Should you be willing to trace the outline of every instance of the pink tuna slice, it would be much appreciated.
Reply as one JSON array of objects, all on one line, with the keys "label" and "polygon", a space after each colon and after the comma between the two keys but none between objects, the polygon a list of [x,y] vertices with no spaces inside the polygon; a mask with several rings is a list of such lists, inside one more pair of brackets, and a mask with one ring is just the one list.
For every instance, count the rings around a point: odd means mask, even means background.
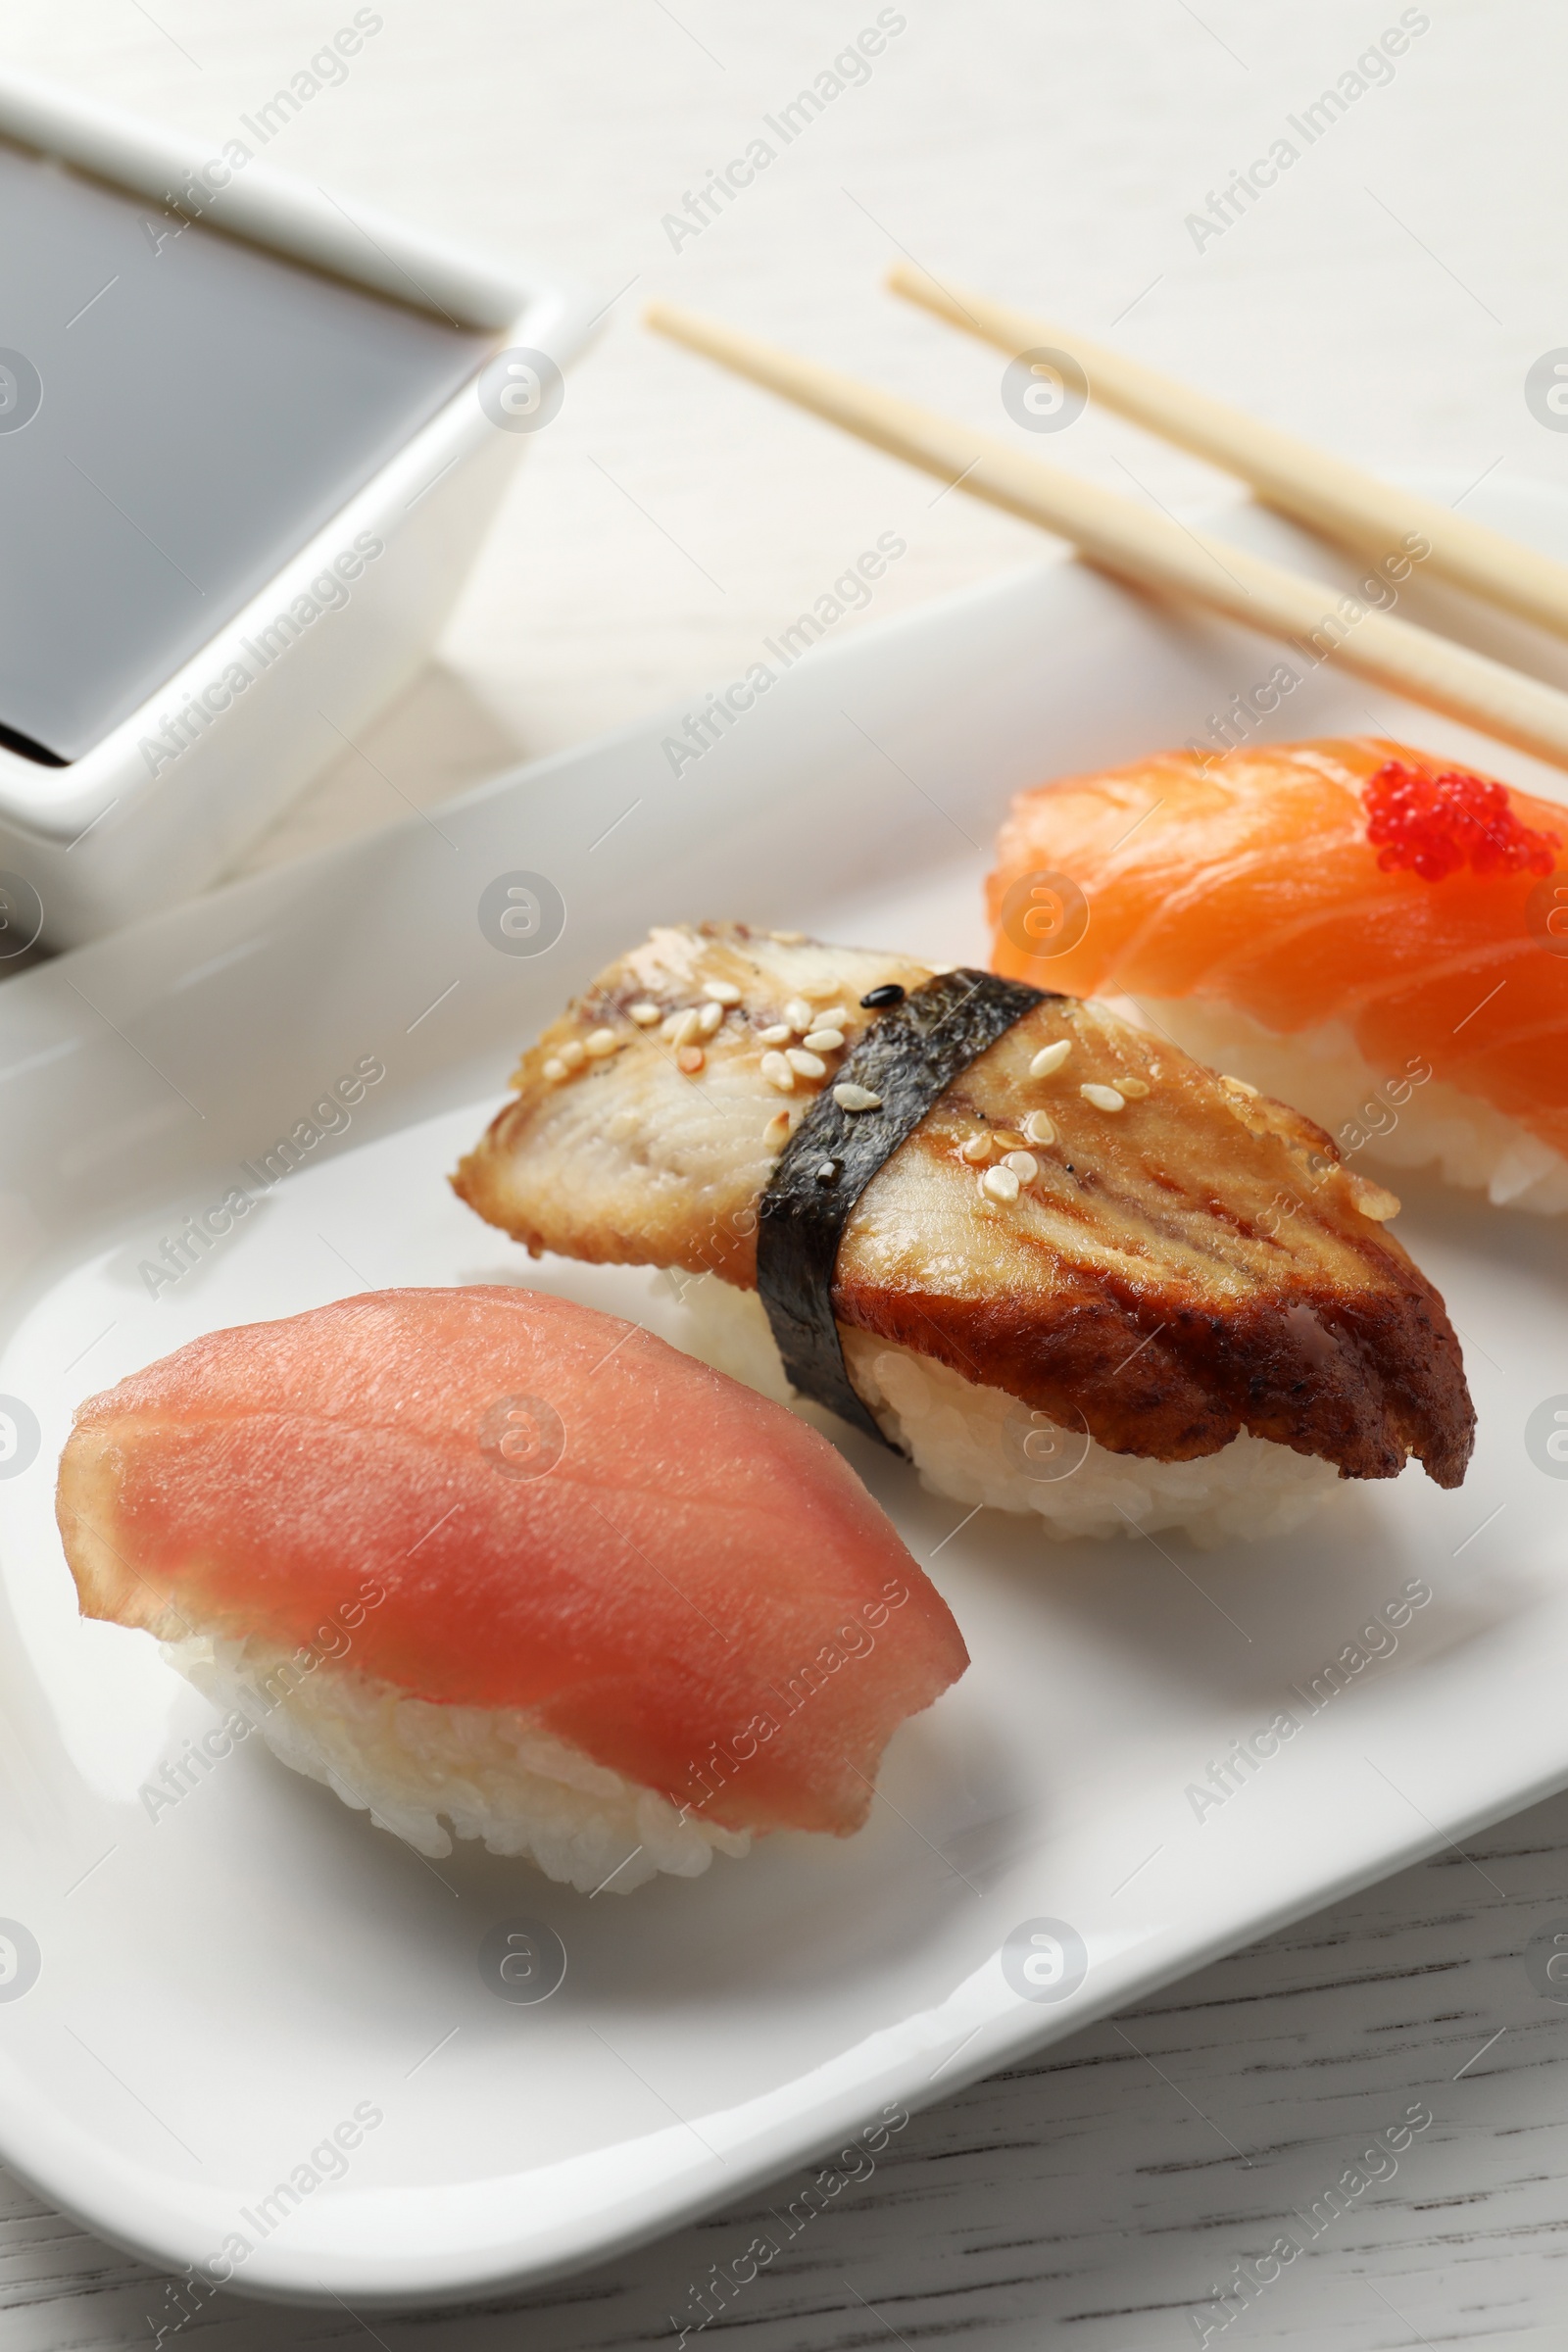
[{"label": "pink tuna slice", "polygon": [[853,1832],[866,1818],[881,1751],[902,1719],[927,1706],[965,1670],[968,1655],[950,1611],[858,1479],[829,1444],[791,1413],[624,1321],[540,1292],[481,1287],[387,1291],[199,1339],[82,1405],[61,1461],[57,1512],[83,1612],[175,1640],[195,1632],[306,1648],[327,1623],[359,1616],[332,1672],[358,1672],[433,1702],[520,1711],[596,1761],[729,1828]]}]

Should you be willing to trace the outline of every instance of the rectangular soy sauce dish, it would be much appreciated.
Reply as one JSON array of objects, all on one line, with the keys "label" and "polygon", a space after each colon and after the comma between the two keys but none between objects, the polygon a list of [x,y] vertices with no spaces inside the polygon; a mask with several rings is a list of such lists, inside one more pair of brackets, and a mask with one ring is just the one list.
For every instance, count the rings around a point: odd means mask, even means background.
[{"label": "rectangular soy sauce dish", "polygon": [[540,271],[509,269],[284,174],[262,159],[282,119],[247,122],[223,144],[205,151],[99,103],[8,69],[0,74],[0,280],[7,325],[0,357],[0,516],[9,556],[0,593],[0,967],[32,941],[69,946],[188,895],[216,872],[410,678],[435,639],[528,436],[560,407],[563,368],[585,342],[596,307],[585,293]]}]

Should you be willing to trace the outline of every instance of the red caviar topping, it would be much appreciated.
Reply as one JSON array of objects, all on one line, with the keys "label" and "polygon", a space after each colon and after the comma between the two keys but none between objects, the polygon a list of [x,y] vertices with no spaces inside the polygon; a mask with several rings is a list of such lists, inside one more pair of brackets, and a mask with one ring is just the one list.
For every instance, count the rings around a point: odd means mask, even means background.
[{"label": "red caviar topping", "polygon": [[1450,769],[1432,774],[1392,760],[1370,776],[1362,795],[1368,814],[1367,840],[1380,849],[1378,863],[1383,872],[1409,868],[1429,882],[1438,882],[1469,864],[1478,875],[1529,872],[1546,876],[1555,870],[1558,833],[1530,829],[1514,814],[1505,786],[1468,771]]}]

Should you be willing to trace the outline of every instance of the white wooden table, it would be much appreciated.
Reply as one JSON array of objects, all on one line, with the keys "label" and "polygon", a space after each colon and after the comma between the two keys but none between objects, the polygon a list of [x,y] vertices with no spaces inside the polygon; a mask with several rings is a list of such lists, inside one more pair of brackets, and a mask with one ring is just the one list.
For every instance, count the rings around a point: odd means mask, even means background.
[{"label": "white wooden table", "polygon": [[[250,870],[405,814],[481,776],[732,676],[885,528],[909,544],[853,628],[1028,558],[1037,541],[640,334],[637,302],[657,289],[1002,428],[996,359],[876,292],[897,253],[1069,318],[1375,466],[1508,469],[1568,481],[1568,440],[1536,421],[1522,396],[1529,364],[1568,338],[1560,267],[1568,20],[1543,0],[1508,8],[1186,0],[900,0],[883,54],[786,144],[764,127],[878,17],[877,5],[726,0],[391,0],[342,83],[318,89],[270,145],[268,159],[514,255],[536,254],[619,297],[555,425],[539,437],[448,635],[441,663],[247,856]],[[975,2337],[1000,2347],[1241,2345],[1568,2344],[1568,2012],[1534,1991],[1520,1957],[1532,1933],[1568,1906],[1568,1796],[1202,1975],[914,2121],[874,2174],[712,2323],[765,2352]],[[314,0],[35,0],[7,11],[9,55],[220,142],[302,73],[353,7]],[[504,2312],[396,2319],[210,2303],[179,2333],[229,2352],[364,2340],[466,2351],[676,2344],[696,2287],[753,2235],[744,2208]],[[0,2219],[2,2340],[22,2352],[146,2345],[181,2316],[163,2281],[9,2185]],[[1416,2099],[1436,2118],[1388,2178],[1368,2182],[1277,2281],[1224,2308],[1211,2300]],[[1097,477],[1177,504],[1211,492],[1203,468],[1091,414],[1058,453]],[[692,235],[668,227],[711,174],[760,134],[777,150],[752,185]],[[1298,152],[1252,196],[1223,192],[1282,139]],[[1408,37],[1388,74],[1356,62],[1401,22]]]}]

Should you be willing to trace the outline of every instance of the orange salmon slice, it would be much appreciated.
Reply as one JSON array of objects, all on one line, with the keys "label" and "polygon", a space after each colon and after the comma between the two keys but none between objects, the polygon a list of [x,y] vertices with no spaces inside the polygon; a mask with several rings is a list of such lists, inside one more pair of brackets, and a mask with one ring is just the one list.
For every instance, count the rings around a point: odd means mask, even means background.
[{"label": "orange salmon slice", "polygon": [[[988,896],[997,970],[1080,997],[1114,992],[1155,999],[1202,998],[1225,1004],[1283,1035],[1345,1022],[1366,1061],[1383,1070],[1422,1055],[1439,1077],[1505,1113],[1552,1148],[1568,1155],[1568,859],[1560,850],[1556,876],[1463,869],[1434,883],[1407,869],[1382,871],[1362,796],[1369,779],[1390,760],[1433,777],[1453,763],[1389,740],[1370,737],[1253,747],[1211,759],[1189,751],[1162,753],[1112,771],[1067,778],[1019,794],[1002,830]],[[1508,788],[1509,808],[1524,826],[1568,841],[1568,808]]]}]

